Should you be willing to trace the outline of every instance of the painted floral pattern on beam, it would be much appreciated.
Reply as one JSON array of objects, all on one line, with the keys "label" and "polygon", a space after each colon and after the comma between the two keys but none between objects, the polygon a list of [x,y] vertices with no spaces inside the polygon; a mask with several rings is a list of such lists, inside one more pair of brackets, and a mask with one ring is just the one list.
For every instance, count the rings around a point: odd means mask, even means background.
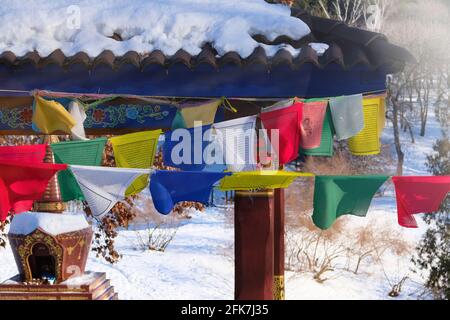
[{"label": "painted floral pattern on beam", "polygon": [[[89,129],[118,128],[170,128],[177,109],[171,105],[135,105],[122,104],[118,105],[102,105],[86,110],[87,118],[84,123],[84,127]],[[24,130],[32,130],[31,123],[33,112],[31,106],[21,107],[4,107],[0,106],[0,130],[12,130],[22,129]]]}]

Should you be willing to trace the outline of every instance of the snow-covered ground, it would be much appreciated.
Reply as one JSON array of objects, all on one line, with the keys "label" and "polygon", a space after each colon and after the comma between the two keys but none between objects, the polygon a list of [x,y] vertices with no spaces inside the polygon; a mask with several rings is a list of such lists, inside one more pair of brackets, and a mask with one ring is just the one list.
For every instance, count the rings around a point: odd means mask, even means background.
[{"label": "snow-covered ground", "polygon": [[[121,299],[233,299],[234,291],[233,241],[234,235],[231,211],[210,208],[202,213],[193,211],[191,219],[182,222],[174,239],[164,252],[144,251],[139,244],[137,232],[144,236],[145,230],[135,225],[135,230],[121,230],[117,242],[117,250],[124,255],[116,265],[111,265],[98,258],[91,252],[87,266],[88,270],[106,272],[116,289]],[[286,299],[390,299],[387,294],[395,283],[401,280],[406,274],[409,278],[404,284],[401,295],[395,299],[417,299],[423,291],[423,279],[411,272],[410,255],[399,258],[389,254],[380,264],[363,263],[360,272],[356,275],[349,271],[337,270],[329,274],[330,279],[322,283],[316,282],[309,273],[286,272]],[[383,197],[374,199],[367,217],[363,218],[351,216],[347,217],[349,227],[344,231],[350,235],[358,227],[375,223],[392,227],[400,239],[405,239],[413,248],[425,230],[426,226],[421,219],[417,219],[420,229],[408,229],[397,226],[396,205],[392,190],[388,190]],[[431,113],[426,137],[416,136],[416,144],[405,143],[405,175],[427,175],[425,164],[426,154],[432,152],[432,144],[440,134],[439,125]],[[10,248],[0,249],[1,281],[15,275],[17,271]],[[392,128],[388,126],[383,136],[383,142],[389,144],[392,140]]]}]

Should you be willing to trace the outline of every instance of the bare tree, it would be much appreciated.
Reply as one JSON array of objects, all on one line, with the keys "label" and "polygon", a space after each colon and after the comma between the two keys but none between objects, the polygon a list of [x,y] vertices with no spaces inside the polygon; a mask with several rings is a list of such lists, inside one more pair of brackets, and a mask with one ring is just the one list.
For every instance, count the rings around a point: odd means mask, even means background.
[{"label": "bare tree", "polygon": [[363,16],[364,16],[365,26],[368,30],[375,32],[381,32],[383,28],[385,22],[387,18],[390,13],[394,3],[392,0],[367,0],[364,5]]}]

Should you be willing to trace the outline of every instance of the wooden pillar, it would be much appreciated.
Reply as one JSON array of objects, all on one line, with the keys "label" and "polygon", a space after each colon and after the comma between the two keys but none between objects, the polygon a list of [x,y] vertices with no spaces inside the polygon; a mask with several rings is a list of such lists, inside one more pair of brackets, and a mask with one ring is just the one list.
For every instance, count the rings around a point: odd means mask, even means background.
[{"label": "wooden pillar", "polygon": [[237,191],[235,195],[235,300],[273,300],[274,251],[273,232],[274,212],[273,191],[266,190],[255,192],[241,192]]},{"label": "wooden pillar", "polygon": [[284,275],[285,269],[284,270],[285,262],[285,198],[284,189],[275,189],[274,194],[274,290],[274,300],[285,300],[285,279]]}]

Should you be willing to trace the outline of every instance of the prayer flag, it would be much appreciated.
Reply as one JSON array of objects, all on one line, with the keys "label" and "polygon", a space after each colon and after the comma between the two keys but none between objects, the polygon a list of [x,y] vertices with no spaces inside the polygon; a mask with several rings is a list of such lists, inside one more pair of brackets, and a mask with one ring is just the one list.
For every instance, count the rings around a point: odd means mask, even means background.
[{"label": "prayer flag", "polygon": [[312,149],[320,147],[321,143],[322,131],[327,108],[328,102],[324,100],[320,101],[303,102],[302,110],[301,135],[300,145],[304,149]]},{"label": "prayer flag", "polygon": [[300,154],[311,156],[325,156],[329,157],[333,156],[333,146],[334,142],[333,138],[335,133],[334,127],[331,115],[331,111],[328,106],[324,119],[320,144],[319,148],[308,149],[300,148]]},{"label": "prayer flag", "polygon": [[184,171],[167,171],[157,170],[152,174],[150,182],[150,190],[155,208],[160,213],[165,215],[170,213],[175,205],[177,203],[181,201],[193,201],[207,204],[214,184],[225,176],[231,173],[218,172]]},{"label": "prayer flag", "polygon": [[75,121],[76,122],[73,128],[71,129],[72,137],[75,140],[88,140],[85,135],[84,122],[86,120],[87,116],[84,109],[83,105],[77,101],[71,101],[69,105],[69,112]]},{"label": "prayer flag", "polygon": [[[302,107],[303,103],[297,102],[292,105],[292,106],[281,109],[261,113],[260,117],[262,121],[264,128],[268,130],[269,138],[277,153],[278,154],[279,164],[282,165],[294,160],[298,157],[298,152],[300,144],[302,113]],[[279,141],[272,141],[272,130],[278,130]]]},{"label": "prayer flag", "polygon": [[397,176],[392,178],[395,186],[397,202],[397,206],[398,222],[400,226],[411,228],[417,228],[417,223],[413,215],[419,213],[432,213],[438,211],[441,203],[443,202],[450,191],[450,176]]},{"label": "prayer flag", "polygon": [[71,165],[70,167],[81,189],[94,217],[99,218],[108,213],[118,201],[125,199],[125,191],[136,178],[141,175],[150,173],[150,169],[141,169],[119,168],[105,167],[79,166]]},{"label": "prayer flag", "polygon": [[332,225],[338,217],[348,214],[358,216],[366,216],[368,210],[372,199],[377,191],[381,186],[389,177],[382,175],[374,175],[372,176],[316,176],[315,180],[314,199],[314,209],[312,217],[314,224],[321,229],[325,230],[332,226]]},{"label": "prayer flag", "polygon": [[[130,168],[141,168],[143,169],[150,168],[153,164],[156,152],[159,137],[162,131],[158,129],[159,130],[148,131],[128,134],[111,138],[110,140],[112,144],[117,167]],[[148,185],[148,175],[142,175],[133,182],[126,191],[126,196],[134,195],[145,189]]]},{"label": "prayer flag", "polygon": [[182,115],[180,111],[177,111],[173,120],[171,128],[172,130],[182,128],[186,128],[186,124],[185,123]]},{"label": "prayer flag", "polygon": [[362,94],[355,94],[357,95],[344,96],[332,98],[330,100],[330,106],[332,117],[337,139],[340,140],[348,139],[356,135],[364,129],[365,123],[365,118],[363,110],[363,98]]},{"label": "prayer flag", "polygon": [[16,215],[31,209],[34,201],[41,199],[47,187],[49,181],[57,171],[67,169],[66,165],[59,164],[37,163],[0,160],[0,221],[4,221],[11,210]]},{"label": "prayer flag", "polygon": [[200,171],[204,169],[207,164],[204,154],[205,150],[211,142],[212,138],[211,125],[186,129],[176,129],[165,133],[165,140],[162,148],[164,164],[168,166],[178,168],[185,171]]},{"label": "prayer flag", "polygon": [[364,129],[356,135],[348,140],[349,149],[352,154],[360,156],[380,154],[381,146],[380,140],[382,124],[380,124],[381,107],[382,103],[380,98],[363,99],[364,123]]},{"label": "prayer flag", "polygon": [[41,132],[46,134],[50,134],[56,131],[62,131],[67,133],[71,133],[71,129],[75,126],[76,122],[72,115],[59,103],[53,100],[47,100],[39,96],[35,96],[35,102],[34,111],[33,115],[32,120],[34,124]]},{"label": "prayer flag", "polygon": [[256,147],[257,140],[256,131],[256,122],[257,116],[248,116],[250,117],[245,117],[217,123],[213,125],[217,135],[218,145],[224,157],[224,161],[229,171],[237,172],[238,171],[248,171],[255,170],[257,162],[256,157],[257,152]]},{"label": "prayer flag", "polygon": [[259,170],[261,171],[243,172],[238,172],[222,179],[219,189],[223,191],[236,190],[246,190],[269,189],[287,188],[297,177],[312,177],[313,175],[309,173],[292,172],[273,170]]},{"label": "prayer flag", "polygon": [[[100,166],[102,162],[103,153],[107,138],[99,138],[99,139],[84,141],[71,141],[56,143],[51,145],[54,155],[56,163],[61,163],[73,165]],[[63,201],[80,200],[85,200],[84,196],[74,176],[69,167],[69,169],[62,171],[58,173],[58,178],[61,194]]]},{"label": "prayer flag", "polygon": [[211,125],[214,121],[216,113],[218,108],[222,103],[222,99],[215,99],[205,102],[198,103],[192,104],[186,104],[182,105],[180,111],[184,121],[184,125],[188,128],[192,128],[196,126],[195,122],[201,122],[201,126]]}]

